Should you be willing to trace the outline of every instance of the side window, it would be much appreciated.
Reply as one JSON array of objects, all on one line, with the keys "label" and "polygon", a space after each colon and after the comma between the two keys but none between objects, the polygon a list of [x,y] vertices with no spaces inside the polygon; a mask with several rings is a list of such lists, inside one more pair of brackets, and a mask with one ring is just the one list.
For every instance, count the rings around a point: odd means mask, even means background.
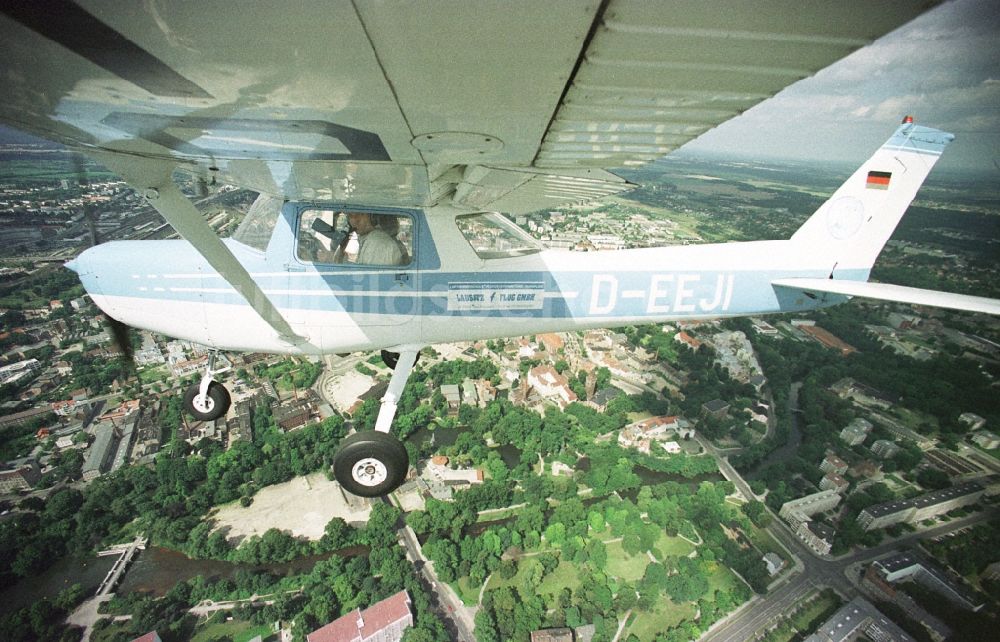
[{"label": "side window", "polygon": [[378,266],[398,266],[407,265],[411,262],[413,243],[413,222],[409,216],[362,212],[310,209],[302,212],[299,219],[297,248],[296,255],[302,262],[329,264],[339,263]]},{"label": "side window", "polygon": [[275,227],[283,204],[283,200],[264,194],[260,194],[248,210],[247,214],[232,236],[233,239],[248,246],[263,252],[266,249]]},{"label": "side window", "polygon": [[544,249],[543,245],[518,227],[504,216],[498,213],[487,212],[456,217],[456,223],[460,231],[479,257],[483,259],[509,258],[538,252]]}]

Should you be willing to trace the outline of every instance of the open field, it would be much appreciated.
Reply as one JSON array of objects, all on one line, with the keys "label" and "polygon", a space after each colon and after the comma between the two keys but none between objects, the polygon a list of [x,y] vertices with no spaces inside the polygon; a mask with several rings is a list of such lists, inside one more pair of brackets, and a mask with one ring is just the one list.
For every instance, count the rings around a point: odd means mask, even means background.
[{"label": "open field", "polygon": [[679,537],[671,537],[665,533],[662,533],[654,546],[654,552],[661,561],[667,556],[685,557],[689,555],[695,550],[695,546],[686,540]]},{"label": "open field", "polygon": [[608,559],[606,569],[608,574],[629,582],[635,582],[643,577],[646,568],[650,563],[650,559],[645,552],[629,557],[622,548],[621,542],[614,542],[606,545]]},{"label": "open field", "polygon": [[634,635],[642,642],[652,642],[658,634],[686,619],[693,619],[696,612],[695,604],[687,603],[678,605],[665,596],[657,604],[651,612],[639,611],[633,611],[634,620],[623,632],[621,639],[628,639],[629,635]]},{"label": "open field", "polygon": [[339,485],[327,479],[323,473],[315,473],[265,488],[255,494],[251,505],[245,508],[235,501],[222,507],[212,516],[218,528],[228,527],[228,537],[232,539],[264,534],[269,528],[276,528],[296,536],[316,540],[322,537],[327,523],[334,517],[340,517],[349,523],[366,521],[371,509],[355,510],[347,505]]},{"label": "open field", "polygon": [[208,624],[197,628],[191,642],[214,642],[218,640],[231,640],[235,642],[247,642],[259,635],[266,642],[270,642],[278,639],[277,634],[272,633],[271,627],[266,625],[260,626],[254,626],[251,622],[235,620],[227,622]]}]

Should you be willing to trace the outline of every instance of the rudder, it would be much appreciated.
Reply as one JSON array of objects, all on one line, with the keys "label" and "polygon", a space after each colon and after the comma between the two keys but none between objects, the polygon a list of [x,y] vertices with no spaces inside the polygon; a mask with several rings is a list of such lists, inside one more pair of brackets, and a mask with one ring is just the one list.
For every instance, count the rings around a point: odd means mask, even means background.
[{"label": "rudder", "polygon": [[791,240],[806,257],[819,257],[830,264],[830,276],[856,280],[867,280],[872,266],[925,179],[947,145],[954,139],[954,135],[936,129],[915,125],[908,116],[887,142],[883,145],[796,231]]}]

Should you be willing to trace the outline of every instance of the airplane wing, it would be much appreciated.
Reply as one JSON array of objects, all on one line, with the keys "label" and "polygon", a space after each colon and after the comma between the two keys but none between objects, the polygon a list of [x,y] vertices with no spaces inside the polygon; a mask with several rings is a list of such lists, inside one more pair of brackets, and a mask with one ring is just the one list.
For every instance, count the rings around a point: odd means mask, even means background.
[{"label": "airplane wing", "polygon": [[875,3],[858,0],[830,3],[783,0],[746,0],[648,2],[644,0],[512,0],[471,3],[467,0],[247,3],[224,1],[161,3],[126,0],[52,0],[42,3],[0,0],[0,121],[82,150],[156,162],[203,177],[290,199],[351,201],[373,205],[427,206],[450,201],[464,207],[521,212],[614,194],[631,186],[607,170],[657,158],[904,23],[931,5],[925,0]]}]

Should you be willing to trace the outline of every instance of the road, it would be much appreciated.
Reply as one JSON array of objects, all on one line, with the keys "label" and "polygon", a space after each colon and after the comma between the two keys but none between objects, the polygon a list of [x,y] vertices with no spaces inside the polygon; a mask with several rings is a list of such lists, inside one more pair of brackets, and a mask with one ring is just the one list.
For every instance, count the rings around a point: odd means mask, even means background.
[{"label": "road", "polygon": [[[848,554],[835,559],[819,559],[811,555],[799,555],[801,566],[787,583],[763,596],[757,596],[728,617],[715,625],[710,631],[700,638],[700,642],[741,642],[752,639],[775,622],[793,611],[796,603],[816,589],[831,588],[846,601],[858,595],[857,583],[860,578],[860,568],[868,563],[922,539],[928,539],[987,521],[1000,513],[996,509],[977,513],[961,519],[884,542],[878,546]],[[792,535],[791,541],[784,543],[798,548],[800,552],[808,550]]]},{"label": "road", "polygon": [[415,533],[409,526],[405,525],[397,531],[398,539],[405,549],[407,558],[414,566],[431,589],[438,602],[446,613],[445,622],[451,624],[453,639],[457,642],[475,642],[474,631],[475,626],[474,620],[477,609],[473,607],[466,607],[447,583],[442,582],[438,579],[433,567],[433,563],[424,557]]},{"label": "road", "polygon": [[366,353],[353,353],[344,357],[340,357],[336,355],[324,355],[324,370],[313,386],[313,390],[333,407],[337,408],[332,389],[336,383],[336,379],[355,367],[359,363],[369,355]]},{"label": "road", "polygon": [[[818,555],[802,543],[786,523],[768,509],[773,520],[766,530],[792,554],[794,566],[785,583],[761,596],[756,596],[736,611],[717,623],[701,638],[699,642],[741,642],[752,639],[783,617],[794,611],[796,603],[817,589],[830,588],[840,595],[845,601],[857,596],[860,566],[922,539],[928,539],[986,521],[1000,513],[997,509],[987,510],[928,529],[924,529],[885,541],[878,546],[846,554],[836,558]],[[699,441],[718,461],[721,472],[747,498],[756,497],[739,474],[722,454],[710,444],[698,437]],[[792,412],[796,411],[797,388],[794,383],[789,405]]]}]

